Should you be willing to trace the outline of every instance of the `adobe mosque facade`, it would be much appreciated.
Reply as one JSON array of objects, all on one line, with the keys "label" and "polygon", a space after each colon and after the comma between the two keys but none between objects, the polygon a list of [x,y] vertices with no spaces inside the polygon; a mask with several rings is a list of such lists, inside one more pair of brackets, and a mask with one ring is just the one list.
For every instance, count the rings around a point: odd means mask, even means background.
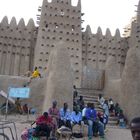
[{"label": "adobe mosque facade", "polygon": [[[13,17],[9,24],[7,17],[4,17],[0,24],[0,83],[1,81],[0,89],[7,91],[8,86],[12,85],[16,86],[20,86],[29,79],[21,77],[28,71],[32,71],[36,65],[43,76],[43,79],[34,81],[30,86],[32,91],[31,99],[28,99],[27,102],[31,102],[37,107],[42,106],[48,106],[51,104],[50,100],[58,99],[59,105],[62,106],[62,101],[60,97],[59,100],[57,90],[61,97],[61,92],[67,92],[62,94],[64,100],[70,103],[72,102],[72,85],[76,85],[77,87],[98,90],[102,91],[106,96],[111,97],[116,101],[120,103],[129,120],[133,117],[140,115],[140,89],[139,91],[140,83],[140,33],[140,2],[138,6],[138,13],[135,20],[131,23],[129,34],[124,37],[120,37],[120,32],[117,28],[115,35],[113,37],[109,29],[107,29],[105,35],[102,34],[102,29],[99,27],[96,34],[92,33],[89,24],[84,32],[81,25],[83,21],[81,16],[85,15],[81,11],[81,0],[79,0],[77,6],[72,6],[71,0],[53,0],[50,2],[44,0],[42,6],[38,9],[41,13],[40,17],[38,17],[39,27],[36,27],[32,19],[31,18],[26,26],[22,18],[17,25],[15,17]],[[64,84],[60,84],[61,81]],[[37,104],[36,100],[39,100]],[[56,86],[59,85],[59,88]],[[42,107],[39,108],[42,110]]]}]

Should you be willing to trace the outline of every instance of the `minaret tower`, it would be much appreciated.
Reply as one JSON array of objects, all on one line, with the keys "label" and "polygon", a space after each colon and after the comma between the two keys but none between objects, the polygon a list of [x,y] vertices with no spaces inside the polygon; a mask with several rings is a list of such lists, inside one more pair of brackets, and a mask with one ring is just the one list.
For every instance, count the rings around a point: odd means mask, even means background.
[{"label": "minaret tower", "polygon": [[67,48],[68,49],[71,60],[71,64],[74,72],[74,83],[78,86],[80,86],[81,80],[81,76],[82,62],[81,55],[82,51],[81,44],[82,40],[81,23],[81,0],[78,2],[77,6],[72,6],[71,1],[72,0],[53,0],[49,3],[48,0],[44,0],[43,3],[41,10],[41,14],[40,21],[39,29],[37,41],[35,52],[35,59],[34,66],[37,66],[42,73],[44,73],[48,70],[46,70],[49,58],[50,53],[53,48],[54,50],[56,46],[57,47],[58,42],[63,42]]}]

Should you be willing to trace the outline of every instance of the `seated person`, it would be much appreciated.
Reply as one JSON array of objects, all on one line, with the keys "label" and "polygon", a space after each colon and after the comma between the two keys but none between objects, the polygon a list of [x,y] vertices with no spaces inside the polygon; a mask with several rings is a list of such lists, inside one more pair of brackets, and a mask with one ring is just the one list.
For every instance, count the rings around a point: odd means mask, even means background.
[{"label": "seated person", "polygon": [[38,136],[36,137],[41,136],[43,136],[41,135],[48,137],[46,138],[50,137],[50,133],[53,128],[54,128],[54,123],[53,125],[52,119],[48,114],[47,112],[44,112],[42,116],[41,114],[41,116],[37,118],[36,123],[37,127],[36,125],[34,136]]},{"label": "seated person", "polygon": [[119,103],[116,103],[114,108],[115,112],[115,116],[119,116],[121,108],[120,107]]},{"label": "seated person", "polygon": [[103,116],[103,113],[101,112],[97,112],[97,114],[99,121],[103,123],[103,118],[104,120]]},{"label": "seated person", "polygon": [[[48,112],[51,117],[52,117],[54,125],[55,125],[55,129],[54,129],[55,131],[58,127],[59,118],[60,116],[59,115],[59,111],[57,107],[57,102],[55,101],[52,102],[52,106],[53,107],[49,108]],[[54,133],[55,133],[55,132],[54,131]]]},{"label": "seated person", "polygon": [[76,102],[74,100],[73,105],[73,109],[74,111],[77,106],[78,106]]},{"label": "seated person", "polygon": [[57,107],[57,101],[53,101],[52,103],[52,107],[51,108],[50,107],[48,111],[49,115],[53,118],[56,118],[57,121],[59,118],[59,111]]},{"label": "seated person", "polygon": [[30,114],[34,115],[35,113],[36,115],[37,111],[35,108],[31,107],[30,110]]},{"label": "seated person", "polygon": [[109,110],[112,114],[114,111],[114,104],[112,98],[110,98],[108,102],[109,108]]},{"label": "seated person", "polygon": [[15,102],[16,109],[17,113],[18,113],[22,114],[23,112],[21,105],[21,103],[20,98],[17,98]]},{"label": "seated person", "polygon": [[23,107],[23,112],[26,114],[28,114],[29,109],[27,104],[24,104]]},{"label": "seated person", "polygon": [[79,107],[77,105],[77,109],[76,107],[73,112],[72,111],[70,119],[72,126],[76,124],[81,124],[82,118],[82,113],[80,111]]},{"label": "seated person", "polygon": [[63,108],[61,108],[59,112],[60,114],[59,125],[59,129],[61,126],[65,126],[71,129],[72,129],[70,121],[70,110],[68,108],[68,104],[66,103],[65,102]]},{"label": "seated person", "polygon": [[125,128],[126,124],[126,120],[123,113],[123,110],[120,110],[120,113],[118,117],[119,122],[119,126],[122,128]]},{"label": "seated person", "polygon": [[82,111],[82,121],[85,123],[83,124],[88,124],[86,117],[86,111],[88,107],[89,109],[90,103],[87,103],[87,106],[86,104]]}]

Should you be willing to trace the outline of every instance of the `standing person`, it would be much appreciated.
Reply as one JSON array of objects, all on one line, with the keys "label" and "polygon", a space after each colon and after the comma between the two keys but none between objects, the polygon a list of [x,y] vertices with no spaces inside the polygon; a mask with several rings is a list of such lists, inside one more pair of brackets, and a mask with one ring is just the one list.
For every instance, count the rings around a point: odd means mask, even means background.
[{"label": "standing person", "polygon": [[140,117],[139,117],[132,119],[132,120],[130,124],[130,127],[133,139],[134,140],[140,140]]},{"label": "standing person", "polygon": [[75,106],[76,108],[77,104],[77,101],[78,93],[76,89],[76,86],[74,84],[73,89],[73,111]]},{"label": "standing person", "polygon": [[79,105],[81,111],[82,111],[84,107],[84,103],[83,96],[80,96],[79,100],[77,101],[77,105]]},{"label": "standing person", "polygon": [[109,106],[109,110],[112,114],[114,110],[114,104],[112,98],[110,98],[108,102]]},{"label": "standing person", "polygon": [[104,125],[103,124],[99,119],[97,115],[97,112],[95,108],[94,103],[92,103],[91,106],[92,111],[95,113],[93,117],[94,118],[95,118],[93,121],[93,136],[97,137],[98,136],[98,132],[99,132],[99,136],[102,138],[104,138]]},{"label": "standing person", "polygon": [[92,106],[92,103],[88,103],[88,106],[87,107],[85,116],[88,122],[88,140],[91,140],[93,136],[93,124],[96,119],[97,115],[96,112],[97,111],[93,109],[94,103]]},{"label": "standing person", "polygon": [[73,97],[77,97],[78,95],[78,93],[76,89],[76,86],[74,84],[73,89]]},{"label": "standing person", "polygon": [[101,106],[102,107],[104,103],[105,99],[103,98],[102,94],[99,94],[98,99],[98,101]]},{"label": "standing person", "polygon": [[61,126],[65,126],[71,129],[72,129],[70,121],[70,110],[68,108],[68,104],[66,103],[65,102],[63,108],[61,108],[59,112],[60,114],[59,125],[59,129]]},{"label": "standing person", "polygon": [[104,129],[106,129],[106,126],[108,122],[109,114],[108,100],[105,100],[103,107],[103,111],[104,113],[103,117]]}]

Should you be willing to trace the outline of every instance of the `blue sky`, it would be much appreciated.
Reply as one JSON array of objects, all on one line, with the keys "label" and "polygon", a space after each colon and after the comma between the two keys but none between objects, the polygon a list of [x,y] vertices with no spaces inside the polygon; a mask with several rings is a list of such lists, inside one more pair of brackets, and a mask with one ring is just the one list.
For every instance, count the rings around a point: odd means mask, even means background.
[{"label": "blue sky", "polygon": [[[139,0],[81,0],[82,2],[82,12],[86,14],[82,17],[85,21],[85,23],[83,25],[85,28],[88,23],[90,25],[93,33],[97,33],[96,32],[99,25],[102,29],[104,34],[106,28],[110,28],[110,29],[113,35],[114,33],[116,28],[119,28],[122,34],[124,26],[130,23],[131,17],[135,16],[136,14],[135,10],[137,10],[137,7],[133,5],[137,5]],[[0,0],[0,19],[1,21],[4,16],[8,16],[8,17],[10,21],[12,16],[13,16],[17,17],[16,18],[18,22],[20,18],[24,18],[25,19],[25,23],[27,23],[30,18],[34,18],[32,19],[36,20],[36,14],[38,14],[38,6],[41,6],[42,2],[42,0]],[[76,3],[77,1],[78,0],[73,0],[73,3]]]}]

